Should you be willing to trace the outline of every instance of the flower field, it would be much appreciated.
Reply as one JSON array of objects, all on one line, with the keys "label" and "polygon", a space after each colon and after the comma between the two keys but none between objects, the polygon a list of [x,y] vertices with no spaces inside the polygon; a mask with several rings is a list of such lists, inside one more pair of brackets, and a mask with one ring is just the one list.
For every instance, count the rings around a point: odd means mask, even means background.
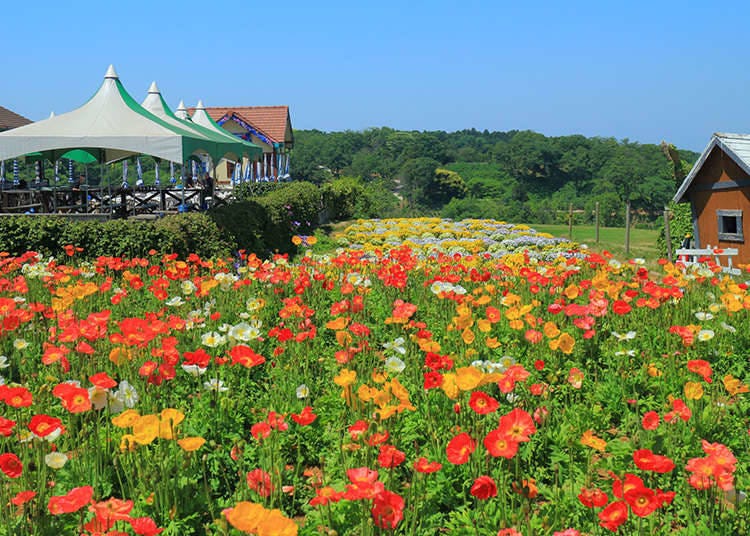
[{"label": "flower field", "polygon": [[[750,294],[743,278],[729,279],[708,265],[690,270],[662,261],[659,274],[648,271],[639,260],[616,260],[523,227],[489,220],[361,220],[340,233],[338,251],[262,260],[245,251],[230,259],[177,258],[159,251],[138,259],[103,257],[87,262],[72,245],[53,259],[30,252],[18,258],[0,254],[0,534],[56,535],[320,534],[325,535],[416,534],[420,535],[743,534],[750,531],[748,456],[750,444]],[[295,237],[303,251],[314,240]]]}]

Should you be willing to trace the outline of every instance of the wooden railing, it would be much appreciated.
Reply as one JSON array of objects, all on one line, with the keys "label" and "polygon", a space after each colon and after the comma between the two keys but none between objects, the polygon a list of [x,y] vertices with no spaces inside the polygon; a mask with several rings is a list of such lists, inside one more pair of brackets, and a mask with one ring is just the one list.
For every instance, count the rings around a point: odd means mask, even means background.
[{"label": "wooden railing", "polygon": [[720,267],[723,272],[738,276],[742,271],[733,267],[732,258],[738,255],[738,249],[734,248],[715,248],[708,245],[704,248],[681,248],[676,251],[677,261],[687,266],[710,263],[711,262]]}]

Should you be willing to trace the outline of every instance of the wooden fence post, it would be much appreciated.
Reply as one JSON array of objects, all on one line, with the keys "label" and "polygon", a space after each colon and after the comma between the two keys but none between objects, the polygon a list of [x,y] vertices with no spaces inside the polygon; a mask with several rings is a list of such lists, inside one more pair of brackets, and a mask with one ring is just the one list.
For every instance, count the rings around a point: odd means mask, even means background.
[{"label": "wooden fence post", "polygon": [[600,203],[596,201],[595,206],[595,243],[598,244],[600,238],[599,234],[600,228]]},{"label": "wooden fence post", "polygon": [[573,218],[573,205],[571,202],[569,205],[569,209],[568,220],[569,218],[568,227],[568,234],[569,240],[573,241],[572,240]]},{"label": "wooden fence post", "polygon": [[673,255],[671,239],[670,224],[670,212],[668,208],[669,207],[665,207],[663,215],[664,219],[665,238],[667,250],[667,258],[670,263],[673,261]]},{"label": "wooden fence post", "polygon": [[625,251],[626,255],[630,255],[630,231],[631,219],[630,200],[628,199],[626,203],[626,216],[625,227],[626,225],[625,234]]}]

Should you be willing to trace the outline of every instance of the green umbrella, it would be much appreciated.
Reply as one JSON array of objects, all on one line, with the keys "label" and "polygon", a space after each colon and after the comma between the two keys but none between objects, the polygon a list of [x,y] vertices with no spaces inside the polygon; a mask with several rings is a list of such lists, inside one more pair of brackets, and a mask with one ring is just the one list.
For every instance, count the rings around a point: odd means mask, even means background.
[{"label": "green umbrella", "polygon": [[61,159],[68,159],[83,164],[88,164],[97,162],[97,158],[87,151],[82,149],[74,149],[69,151],[62,155],[61,154]]}]

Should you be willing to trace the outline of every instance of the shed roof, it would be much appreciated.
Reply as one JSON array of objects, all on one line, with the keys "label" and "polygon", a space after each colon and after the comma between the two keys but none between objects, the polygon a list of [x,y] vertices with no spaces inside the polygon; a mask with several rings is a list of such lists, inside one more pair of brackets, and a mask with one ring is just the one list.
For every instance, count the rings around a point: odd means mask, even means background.
[{"label": "shed roof", "polygon": [[0,131],[16,128],[22,126],[32,123],[32,121],[4,107],[0,106]]},{"label": "shed roof", "polygon": [[207,107],[206,111],[214,121],[219,122],[224,118],[230,119],[233,114],[246,123],[250,125],[275,143],[293,143],[289,113],[289,108],[286,104],[277,106],[246,106],[224,107]]},{"label": "shed roof", "polygon": [[717,146],[725,153],[741,168],[750,176],[750,135],[746,134],[724,133],[715,133],[704,150],[700,157],[684,180],[674,197],[673,201],[677,203],[687,201],[686,194],[691,184],[697,175],[713,149]]}]

